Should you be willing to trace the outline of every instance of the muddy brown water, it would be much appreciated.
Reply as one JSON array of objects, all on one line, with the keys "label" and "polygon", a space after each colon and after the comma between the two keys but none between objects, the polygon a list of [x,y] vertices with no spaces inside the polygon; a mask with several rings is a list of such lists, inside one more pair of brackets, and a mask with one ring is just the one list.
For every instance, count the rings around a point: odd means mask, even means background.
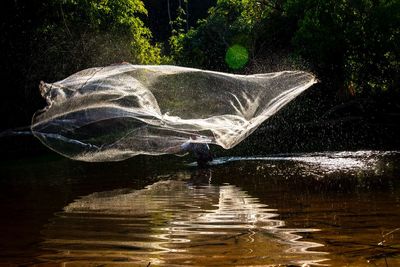
[{"label": "muddy brown water", "polygon": [[199,169],[184,158],[158,157],[139,157],[124,162],[88,164],[57,157],[47,157],[9,161],[1,163],[0,194],[0,208],[2,212],[0,223],[0,266],[24,265],[29,266],[400,266],[400,153],[395,151],[358,151],[279,155],[260,157],[217,158],[209,168]]}]

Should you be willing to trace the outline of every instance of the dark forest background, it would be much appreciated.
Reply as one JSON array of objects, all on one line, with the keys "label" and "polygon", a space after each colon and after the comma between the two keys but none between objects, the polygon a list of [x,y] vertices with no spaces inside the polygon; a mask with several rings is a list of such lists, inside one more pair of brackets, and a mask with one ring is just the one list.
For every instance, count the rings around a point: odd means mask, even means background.
[{"label": "dark forest background", "polygon": [[[264,153],[356,149],[400,149],[400,1],[396,0],[47,0],[4,0],[0,9],[1,85],[1,130],[29,125],[33,113],[46,105],[39,95],[38,85],[41,80],[52,82],[62,79],[81,69],[127,61],[134,64],[171,64],[244,74],[296,69],[311,71],[318,76],[320,83],[310,89],[262,126],[232,153]],[[24,153],[35,148],[25,147]]]}]

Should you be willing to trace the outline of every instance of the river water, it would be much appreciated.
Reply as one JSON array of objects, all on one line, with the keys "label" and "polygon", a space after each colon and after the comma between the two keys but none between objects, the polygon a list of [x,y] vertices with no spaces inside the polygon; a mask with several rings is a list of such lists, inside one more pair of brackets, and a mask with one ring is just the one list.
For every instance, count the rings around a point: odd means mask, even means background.
[{"label": "river water", "polygon": [[0,195],[0,208],[3,214],[0,223],[0,266],[26,265],[43,266],[275,266],[400,266],[400,153],[393,151],[358,151],[276,155],[264,157],[231,157],[217,158],[209,168],[199,169],[189,159],[173,157],[140,157],[117,163],[83,163],[53,156],[1,162]]}]

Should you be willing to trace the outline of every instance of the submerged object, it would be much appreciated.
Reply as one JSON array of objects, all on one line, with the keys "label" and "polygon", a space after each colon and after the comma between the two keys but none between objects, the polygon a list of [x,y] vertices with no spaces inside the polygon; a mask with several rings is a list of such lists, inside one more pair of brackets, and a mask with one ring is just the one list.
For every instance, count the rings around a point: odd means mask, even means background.
[{"label": "submerged object", "polygon": [[40,82],[41,95],[46,99],[48,106],[34,114],[31,127],[32,133],[44,144],[53,150],[71,159],[87,161],[118,161],[140,154],[160,155],[169,153],[195,135],[193,142],[217,144],[226,149],[234,147],[254,131],[259,125],[316,82],[315,76],[307,72],[299,71],[286,71],[273,73],[249,75],[239,75],[166,65],[156,66],[122,64],[98,68],[92,68],[81,71],[63,80],[51,84]]}]

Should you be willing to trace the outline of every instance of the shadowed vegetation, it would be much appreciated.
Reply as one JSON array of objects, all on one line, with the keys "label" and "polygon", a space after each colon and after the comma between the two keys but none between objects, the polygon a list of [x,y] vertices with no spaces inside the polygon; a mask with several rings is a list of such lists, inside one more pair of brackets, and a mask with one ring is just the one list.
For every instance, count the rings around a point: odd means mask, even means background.
[{"label": "shadowed vegetation", "polygon": [[[398,138],[394,138],[399,131],[396,121],[400,118],[400,2],[392,0],[326,0],[167,0],[163,1],[147,0],[50,0],[6,0],[1,11],[1,68],[3,91],[1,111],[3,129],[29,124],[30,119],[34,111],[44,106],[37,89],[40,79],[50,82],[62,79],[75,72],[88,67],[101,66],[126,61],[136,64],[172,64],[238,73],[255,73],[293,69],[307,70],[316,74],[322,83],[283,111],[283,116],[271,121],[277,132],[289,127],[287,141],[284,146],[293,147],[290,133],[297,132],[299,136],[312,138],[306,142],[314,149],[336,149],[335,144],[345,143],[344,147],[360,147],[369,139],[374,148],[399,146]],[[303,145],[294,150],[303,150]],[[334,143],[322,141],[330,139]]]}]

